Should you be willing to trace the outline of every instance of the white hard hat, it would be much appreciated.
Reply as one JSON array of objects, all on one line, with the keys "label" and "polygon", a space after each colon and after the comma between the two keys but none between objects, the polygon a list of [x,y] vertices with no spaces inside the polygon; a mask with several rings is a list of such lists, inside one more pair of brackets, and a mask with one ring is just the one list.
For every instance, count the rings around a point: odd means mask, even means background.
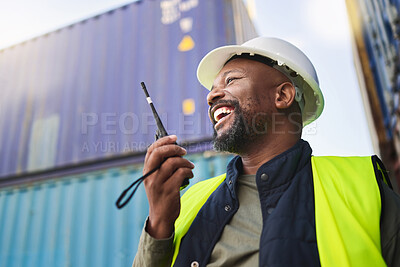
[{"label": "white hard hat", "polygon": [[217,48],[208,53],[201,61],[198,66],[197,72],[197,76],[200,83],[210,91],[213,83],[213,82],[219,72],[225,64],[232,56],[244,54],[257,55],[269,58],[276,62],[273,67],[286,75],[296,87],[296,99],[299,103],[302,113],[303,126],[305,126],[318,118],[322,112],[324,105],[324,101],[322,93],[320,89],[317,74],[311,62],[303,52],[295,46],[281,39],[268,37],[258,37],[248,41],[241,45],[230,45]]}]

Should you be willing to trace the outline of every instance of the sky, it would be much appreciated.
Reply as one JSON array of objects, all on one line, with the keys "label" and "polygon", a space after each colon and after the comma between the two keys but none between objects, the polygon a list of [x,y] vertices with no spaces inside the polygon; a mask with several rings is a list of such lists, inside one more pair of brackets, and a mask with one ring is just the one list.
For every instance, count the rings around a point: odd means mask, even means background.
[{"label": "sky", "polygon": [[352,38],[346,9],[345,0],[304,0],[300,1],[288,0],[254,0],[255,6],[255,24],[259,35],[280,37],[289,41],[301,48],[313,63],[318,75],[321,89],[325,99],[325,107],[321,117],[303,130],[303,138],[309,141],[315,155],[363,155],[378,154],[374,150],[362,100],[355,68],[352,47]]},{"label": "sky", "polygon": [[[345,0],[304,0],[300,1],[290,0],[247,0],[256,29],[259,35],[276,37],[284,39],[298,46],[312,61],[319,77],[320,86],[325,98],[325,108],[321,116],[317,121],[306,127],[303,132],[303,139],[309,141],[313,149],[313,155],[369,155],[379,153],[373,147],[360,92],[352,54],[352,42],[345,4]],[[131,2],[126,0],[27,0],[15,0],[2,2],[0,12],[0,49],[5,48],[24,41]]]}]

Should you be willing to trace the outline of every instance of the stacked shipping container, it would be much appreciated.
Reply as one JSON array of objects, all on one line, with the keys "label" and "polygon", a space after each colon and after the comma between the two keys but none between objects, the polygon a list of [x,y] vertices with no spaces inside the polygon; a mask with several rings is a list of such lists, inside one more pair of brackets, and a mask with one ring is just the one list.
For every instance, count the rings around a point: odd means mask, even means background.
[{"label": "stacked shipping container", "polygon": [[361,84],[361,88],[366,96],[364,102],[367,110],[370,110],[372,116],[371,126],[376,133],[378,145],[383,159],[389,167],[390,173],[399,186],[400,184],[400,0],[346,0],[355,41],[355,49],[356,61]]},{"label": "stacked shipping container", "polygon": [[[0,189],[0,266],[8,267],[31,266],[105,266],[131,266],[136,251],[143,225],[148,212],[148,205],[143,186],[139,188],[130,202],[124,209],[118,210],[114,204],[120,193],[135,179],[140,178],[142,171],[142,164],[131,164],[125,166],[121,166],[60,177],[55,177],[46,181],[4,188]],[[194,170],[195,178],[191,179],[191,184],[206,178],[214,176],[225,172],[225,166],[232,157],[227,155],[206,157],[202,154],[192,154],[187,157],[197,166]]]},{"label": "stacked shipping container", "polygon": [[[0,52],[0,84],[3,94],[0,105],[0,155],[7,155],[0,163],[0,178],[8,175],[57,167],[89,160],[96,160],[126,153],[143,151],[154,139],[154,121],[140,86],[141,81],[145,81],[156,106],[170,133],[176,133],[182,142],[210,139],[212,132],[207,116],[206,92],[196,80],[196,66],[203,55],[216,46],[236,42],[235,25],[241,22],[234,22],[234,11],[246,10],[233,7],[242,1],[212,1],[149,1],[137,2],[70,26],[4,50]],[[254,32],[240,37],[246,39],[254,36]]]},{"label": "stacked shipping container", "polygon": [[157,1],[145,0],[136,2],[0,51],[0,86],[4,95],[0,98],[0,232],[0,266],[129,266],[135,253],[139,235],[147,212],[147,201],[142,188],[137,192],[132,203],[124,210],[118,211],[114,205],[119,193],[134,179],[140,177],[143,152],[154,139],[155,123],[140,86],[141,80],[146,83],[157,109],[169,133],[178,135],[179,142],[192,142],[190,159],[196,163],[195,180],[204,179],[224,172],[229,156],[208,152],[212,129],[207,116],[206,91],[196,80],[196,67],[202,56],[216,46],[244,41],[255,36],[255,32],[241,0],[169,0]]}]

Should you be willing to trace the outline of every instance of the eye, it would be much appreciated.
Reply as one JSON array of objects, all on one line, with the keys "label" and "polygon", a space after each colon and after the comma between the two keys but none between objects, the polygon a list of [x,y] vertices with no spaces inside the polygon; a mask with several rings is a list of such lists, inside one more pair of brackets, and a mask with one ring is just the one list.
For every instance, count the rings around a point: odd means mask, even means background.
[{"label": "eye", "polygon": [[226,84],[228,85],[233,81],[237,79],[236,77],[227,77],[226,80]]}]

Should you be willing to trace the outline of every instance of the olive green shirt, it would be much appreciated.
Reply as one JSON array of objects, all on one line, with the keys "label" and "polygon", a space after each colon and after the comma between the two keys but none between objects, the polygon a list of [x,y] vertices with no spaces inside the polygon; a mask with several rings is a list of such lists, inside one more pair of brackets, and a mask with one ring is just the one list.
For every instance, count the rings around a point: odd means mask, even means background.
[{"label": "olive green shirt", "polygon": [[219,240],[216,244],[213,250],[207,267],[232,266],[258,266],[259,246],[262,227],[262,216],[260,200],[255,179],[255,175],[241,175],[238,180],[238,187],[236,192],[240,205],[238,210],[229,223],[225,227]]}]

